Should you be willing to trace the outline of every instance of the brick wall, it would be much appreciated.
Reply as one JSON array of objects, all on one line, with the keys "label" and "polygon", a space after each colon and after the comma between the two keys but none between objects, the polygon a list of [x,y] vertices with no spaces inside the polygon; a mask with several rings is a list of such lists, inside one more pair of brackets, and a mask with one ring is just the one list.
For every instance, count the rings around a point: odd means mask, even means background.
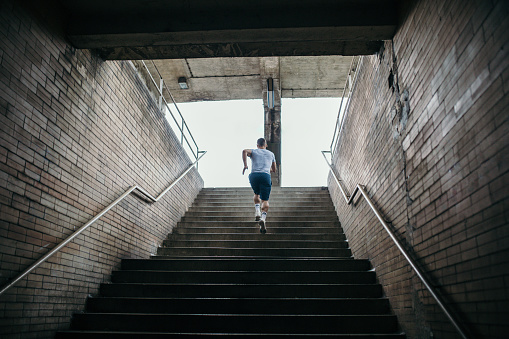
[{"label": "brick wall", "polygon": [[[132,185],[137,184],[156,196],[184,171],[191,162],[131,63],[127,62],[104,62],[90,51],[74,49],[62,38],[9,2],[2,2],[0,13],[0,285],[27,267],[109,204]],[[0,336],[4,338],[53,337],[55,330],[68,328],[72,313],[83,310],[87,294],[97,294],[99,284],[108,280],[112,270],[118,267],[121,258],[147,258],[157,247],[183,214],[203,185],[200,175],[194,169],[158,203],[148,204],[131,195],[61,251],[6,293],[0,297]]]},{"label": "brick wall", "polygon": [[[335,151],[334,166],[348,191],[352,192],[357,183],[363,184],[397,235],[458,318],[466,322],[473,338],[503,338],[508,334],[509,304],[509,155],[509,1],[456,1],[415,1],[409,8],[392,42],[386,42],[380,54],[363,58],[339,145]],[[329,178],[330,191],[355,257],[370,259],[408,338],[454,338],[458,336],[441,311],[389,239],[363,199],[357,199],[352,206],[346,205],[333,179]]]}]

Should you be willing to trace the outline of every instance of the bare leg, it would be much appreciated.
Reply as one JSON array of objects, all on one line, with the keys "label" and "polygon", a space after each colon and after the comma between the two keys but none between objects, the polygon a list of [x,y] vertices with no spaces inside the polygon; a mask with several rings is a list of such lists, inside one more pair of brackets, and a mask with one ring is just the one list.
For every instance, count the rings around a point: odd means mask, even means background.
[{"label": "bare leg", "polygon": [[264,212],[267,213],[269,209],[269,203],[268,201],[260,200],[262,201],[261,205],[261,209],[263,213]]},{"label": "bare leg", "polygon": [[261,218],[259,222],[260,228],[260,232],[263,234],[267,233],[266,232],[266,226],[265,221],[269,207],[269,202],[264,200],[261,200],[262,204],[261,205],[262,215],[261,213]]},{"label": "bare leg", "polygon": [[255,204],[255,221],[259,221],[261,217],[261,201],[259,195],[256,195],[255,193],[253,200]]},{"label": "bare leg", "polygon": [[257,195],[255,194],[253,199],[255,204],[260,204],[261,202],[259,195]]}]

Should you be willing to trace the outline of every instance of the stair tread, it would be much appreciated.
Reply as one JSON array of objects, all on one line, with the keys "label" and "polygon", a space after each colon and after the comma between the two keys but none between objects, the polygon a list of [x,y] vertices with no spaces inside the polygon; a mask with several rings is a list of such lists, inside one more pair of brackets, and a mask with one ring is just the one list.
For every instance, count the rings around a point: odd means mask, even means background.
[{"label": "stair tread", "polygon": [[[218,242],[231,243],[240,242],[238,243],[247,242],[258,242],[271,243],[279,242],[302,243],[308,243],[310,242],[320,244],[322,243],[326,244],[331,243],[336,243],[339,241],[331,240],[322,240],[320,239],[308,241],[299,239],[285,239],[281,240],[277,239],[270,239],[271,235],[264,234],[266,235],[259,235],[260,239],[228,239],[218,240],[210,239],[212,240],[206,239],[197,239],[190,241],[199,243],[208,242]],[[165,241],[172,242],[188,242],[188,240],[169,239]],[[344,239],[338,242],[346,242]]]},{"label": "stair tread", "polygon": [[371,332],[394,333],[397,329],[397,320],[395,316],[390,314],[368,315],[333,315],[323,314],[317,315],[295,314],[258,314],[204,313],[190,313],[186,314],[176,313],[171,314],[151,313],[101,313],[77,314],[73,317],[78,330],[82,326],[93,330],[105,325],[111,329],[141,331],[147,330],[152,331],[187,331],[191,328],[199,327],[201,332],[225,333],[223,332],[235,333],[241,331],[245,332],[264,333],[270,332],[285,333],[363,333],[367,330]]},{"label": "stair tread", "polygon": [[[266,256],[258,256],[258,258],[265,259],[276,259],[295,258],[299,258],[304,259],[309,257],[303,256],[294,256],[290,257],[284,256],[268,255],[264,255]],[[235,258],[251,258],[254,256],[246,255],[245,256],[239,255],[235,255],[227,256],[223,255],[219,256],[220,255],[216,255],[212,256],[208,256],[210,257]],[[325,258],[334,259],[339,258],[336,256],[327,256],[329,257],[320,256],[320,258]],[[153,258],[157,258],[158,259],[164,257],[168,257],[165,255],[154,255]],[[182,256],[187,258],[204,257],[202,256],[192,256],[186,255],[188,256]],[[351,256],[346,257],[346,256],[342,258],[350,258]]]},{"label": "stair tread", "polygon": [[93,316],[98,318],[120,316],[128,317],[139,316],[143,316],[147,317],[156,316],[163,318],[168,318],[176,316],[187,317],[204,317],[204,316],[217,318],[222,317],[245,318],[291,318],[292,320],[296,317],[301,318],[327,318],[332,319],[336,318],[343,319],[381,318],[386,319],[394,319],[396,316],[392,314],[349,314],[345,315],[341,314],[276,314],[254,313],[248,314],[222,313],[148,313],[140,312],[136,313],[132,312],[127,313],[117,312],[108,313],[103,312],[85,313],[76,314],[76,317],[80,317]]},{"label": "stair tread", "polygon": [[177,257],[164,256],[160,258],[155,259],[123,259],[126,261],[156,261],[154,260],[167,261],[171,260],[178,261],[186,261],[190,260],[197,261],[197,260],[204,261],[217,261],[219,260],[223,262],[234,261],[251,261],[255,262],[260,261],[278,261],[282,262],[293,261],[305,262],[310,261],[343,262],[347,261],[362,262],[370,262],[366,259],[339,258],[318,258],[314,257],[306,258],[289,258],[284,260],[280,259],[275,259],[271,258],[267,259],[261,259],[257,257],[234,258],[219,259],[216,257],[201,257],[195,258]]},{"label": "stair tread", "polygon": [[169,301],[173,300],[180,301],[190,300],[209,301],[207,300],[216,301],[220,300],[229,301],[287,301],[291,302],[312,301],[346,301],[353,302],[376,301],[385,301],[389,299],[383,297],[379,298],[375,297],[371,298],[350,298],[342,297],[344,298],[321,297],[297,297],[299,298],[281,297],[122,297],[100,296],[95,297],[91,297],[88,299],[99,300],[113,299],[116,300],[158,300]]},{"label": "stair tread", "polygon": [[[204,219],[202,220],[198,220],[199,222],[220,224],[225,223],[245,224],[244,223],[256,224],[257,222],[253,220],[247,220],[251,218],[241,217],[223,217],[227,220],[211,220],[215,217],[191,217],[197,219]],[[300,224],[323,223],[328,223],[335,222],[337,218],[330,218],[330,220],[303,220],[297,217],[293,218],[298,220],[288,220],[287,217],[276,218],[284,220],[275,220],[275,218],[267,218],[267,223],[282,223],[293,224],[291,223]],[[191,218],[184,217],[179,223],[186,223],[195,222],[197,221],[188,220]],[[243,220],[231,220],[235,218]]]},{"label": "stair tread", "polygon": [[310,273],[308,274],[317,273],[329,274],[336,273],[356,273],[354,274],[363,273],[373,273],[369,271],[359,271],[343,270],[345,271],[337,270],[326,271],[320,270],[313,271],[309,270],[292,270],[276,271],[266,270],[268,271],[260,270],[255,271],[251,270],[225,270],[221,271],[215,270],[122,270],[120,271],[113,271],[116,272],[150,272],[165,273],[186,272],[186,273],[190,272],[213,273],[258,273],[256,274],[263,273],[269,273],[273,274],[278,273]]},{"label": "stair tread", "polygon": [[[128,331],[87,331],[85,333],[98,334],[120,334],[143,335],[159,335],[163,336],[176,334],[177,335],[200,335],[200,337],[204,334],[208,336],[254,336],[258,337],[267,335],[274,336],[280,336],[285,337],[290,336],[293,338],[296,336],[315,337],[316,334],[297,333],[293,334],[275,333],[213,333],[187,332],[188,333],[179,332],[178,333],[172,332],[150,332]],[[371,336],[381,336],[390,338],[391,337],[404,335],[404,333],[395,333],[397,334],[389,333],[351,333],[346,334],[340,334],[338,335],[345,336],[356,338],[360,338],[368,336],[370,338],[374,338]],[[83,333],[86,331],[73,330],[67,330],[63,331],[60,331],[60,333],[70,333],[72,334]],[[320,334],[320,336],[324,336],[331,337],[337,336],[338,334]]]}]

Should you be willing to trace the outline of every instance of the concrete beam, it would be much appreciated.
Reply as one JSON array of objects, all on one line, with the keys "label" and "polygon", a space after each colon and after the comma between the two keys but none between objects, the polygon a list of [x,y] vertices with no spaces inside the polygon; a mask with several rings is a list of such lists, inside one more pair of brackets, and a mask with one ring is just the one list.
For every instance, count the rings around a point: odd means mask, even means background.
[{"label": "concrete beam", "polygon": [[147,2],[131,0],[117,1],[95,1],[61,0],[70,15],[68,37],[76,48],[97,49],[105,59],[146,59],[222,57],[345,55],[373,54],[380,49],[380,41],[392,38],[397,27],[397,0],[303,0],[299,1],[279,0],[240,1],[236,0],[221,0],[153,1]]},{"label": "concrete beam", "polygon": [[[106,60],[139,60],[162,59],[199,58],[230,57],[255,57],[278,56],[311,56],[334,55],[350,56],[361,55],[369,55],[374,54],[379,51],[382,45],[382,41],[336,41],[313,41],[304,43],[300,42],[280,42],[236,43],[199,44],[177,45],[153,46],[117,47],[107,47],[97,48],[99,55]],[[94,48],[92,44],[82,48]]]}]

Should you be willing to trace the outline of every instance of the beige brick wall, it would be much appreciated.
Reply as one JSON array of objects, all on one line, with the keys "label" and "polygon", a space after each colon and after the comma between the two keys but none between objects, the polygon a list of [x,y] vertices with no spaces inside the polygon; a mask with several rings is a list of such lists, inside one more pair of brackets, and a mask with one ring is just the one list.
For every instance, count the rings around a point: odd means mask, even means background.
[{"label": "beige brick wall", "polygon": [[[40,257],[109,204],[132,185],[138,184],[156,196],[184,171],[191,162],[131,63],[103,61],[87,50],[76,50],[42,24],[8,2],[1,2],[0,11],[0,281],[2,285]],[[53,337],[55,330],[67,328],[72,314],[83,310],[87,294],[96,294],[100,283],[108,281],[111,271],[118,267],[121,258],[147,258],[162,241],[183,214],[204,184],[197,171],[193,170],[158,203],[148,204],[133,196],[126,199],[70,244],[0,298],[0,338]]]},{"label": "beige brick wall", "polygon": [[[509,304],[509,155],[509,2],[505,1],[415,1],[410,7],[392,43],[388,41],[379,55],[364,57],[334,162],[336,170],[348,191],[352,192],[357,183],[363,184],[399,238],[459,319],[465,321],[474,338],[504,338],[508,334]],[[410,338],[456,338],[454,330],[385,233],[364,200],[358,198],[352,206],[346,205],[334,181],[329,177],[329,186],[342,224],[356,258],[370,258],[400,323]],[[388,87],[391,71],[393,75],[393,87]]]}]

